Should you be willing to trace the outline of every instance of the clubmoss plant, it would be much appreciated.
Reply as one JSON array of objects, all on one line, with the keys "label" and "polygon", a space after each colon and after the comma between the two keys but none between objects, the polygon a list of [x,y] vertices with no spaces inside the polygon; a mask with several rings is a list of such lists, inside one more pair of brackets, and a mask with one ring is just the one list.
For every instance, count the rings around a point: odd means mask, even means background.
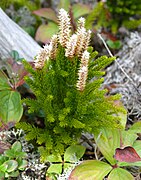
[{"label": "clubmoss plant", "polygon": [[111,63],[115,58],[109,58],[105,56],[102,56],[95,59],[98,53],[88,46],[90,39],[90,31],[85,28],[85,21],[82,17],[78,20],[79,24],[78,28],[74,34],[71,34],[70,19],[69,15],[64,9],[60,9],[59,14],[59,30],[58,34],[53,36],[50,43],[44,46],[36,57],[35,60],[35,69],[28,62],[24,61],[25,69],[32,75],[25,78],[26,82],[30,87],[36,97],[35,99],[25,99],[24,102],[29,108],[29,113],[42,113],[42,120],[44,124],[42,128],[35,126],[34,121],[32,124],[24,122],[19,123],[17,127],[23,129],[27,134],[26,138],[29,140],[35,140],[39,147],[42,156],[42,160],[46,160],[47,155],[54,154],[63,154],[65,149],[70,145],[77,144],[82,132],[90,132],[97,131],[99,128],[104,126],[112,128],[121,128],[119,112],[124,111],[123,107],[118,107],[114,101],[120,99],[119,95],[106,97],[106,90],[100,88],[104,79],[100,77],[105,74],[101,70]]}]

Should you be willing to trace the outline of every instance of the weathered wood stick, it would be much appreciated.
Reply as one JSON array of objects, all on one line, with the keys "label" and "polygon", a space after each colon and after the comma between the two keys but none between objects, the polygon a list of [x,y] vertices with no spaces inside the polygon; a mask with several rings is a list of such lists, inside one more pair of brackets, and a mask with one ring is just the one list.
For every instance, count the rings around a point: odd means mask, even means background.
[{"label": "weathered wood stick", "polygon": [[9,58],[10,56],[10,52],[13,50],[19,51],[18,52],[21,58],[25,58],[28,61],[33,61],[34,56],[37,54],[40,48],[40,47],[26,32],[13,21],[7,16],[1,8],[0,9],[0,58]]}]

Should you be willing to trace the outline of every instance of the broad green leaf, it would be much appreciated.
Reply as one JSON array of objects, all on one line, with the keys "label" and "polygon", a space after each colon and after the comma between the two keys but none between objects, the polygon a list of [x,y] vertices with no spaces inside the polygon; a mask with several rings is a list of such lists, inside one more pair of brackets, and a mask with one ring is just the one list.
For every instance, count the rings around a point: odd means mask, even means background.
[{"label": "broad green leaf", "polygon": [[35,14],[41,17],[43,17],[49,20],[53,21],[57,23],[57,17],[54,10],[50,8],[42,8],[40,9],[32,12]]},{"label": "broad green leaf", "polygon": [[11,88],[9,84],[8,83],[8,78],[4,72],[0,70],[0,91],[3,90],[11,90]]},{"label": "broad green leaf", "polygon": [[26,158],[27,156],[27,154],[26,153],[21,151],[22,152],[17,152],[19,151],[15,152],[14,150],[16,160],[18,158]]},{"label": "broad green leaf", "polygon": [[122,136],[122,140],[121,138],[122,142],[122,146],[125,146],[123,147],[128,146],[132,146],[134,142],[137,138],[138,136],[130,131],[123,131],[121,132]]},{"label": "broad green leaf", "polygon": [[2,165],[6,160],[7,162],[8,158],[2,155],[0,155],[0,165]]},{"label": "broad green leaf", "polygon": [[61,9],[62,8],[66,10],[67,11],[69,11],[70,4],[70,0],[60,0],[60,2],[58,6],[58,9]]},{"label": "broad green leaf", "polygon": [[8,167],[8,165],[4,163],[0,166],[0,172],[6,172],[6,171]]},{"label": "broad green leaf", "polygon": [[116,161],[113,157],[115,153],[115,149],[120,147],[120,133],[121,131],[117,129],[112,129],[105,128],[101,129],[101,130],[99,134],[96,134],[94,133],[95,136],[94,137],[97,145],[101,152],[104,156],[110,163],[110,164],[114,165],[116,162]]},{"label": "broad green leaf", "polygon": [[117,49],[121,48],[122,44],[120,40],[115,41],[109,40],[107,40],[107,43],[109,47],[113,49]]},{"label": "broad green leaf", "polygon": [[63,166],[64,170],[70,168],[71,166],[71,169],[74,169],[75,165],[76,167],[75,163],[64,163],[64,168]]},{"label": "broad green leaf", "polygon": [[19,165],[18,163],[18,169],[23,171],[26,167],[28,163],[26,160],[22,160],[20,163]]},{"label": "broad green leaf", "polygon": [[84,154],[86,149],[84,146],[78,145],[73,145],[69,147],[68,147],[65,152],[64,155],[64,161],[67,162],[65,161],[70,162],[75,162],[79,160]]},{"label": "broad green leaf", "polygon": [[[127,112],[123,112],[125,113],[121,112],[117,114],[120,116],[121,120],[120,122],[123,128],[124,129],[125,129],[127,121]],[[119,102],[119,106],[122,106],[123,107],[122,103]]]},{"label": "broad green leaf", "polygon": [[50,174],[50,173],[61,174],[62,170],[62,164],[50,164],[52,165],[48,168],[47,173]]},{"label": "broad green leaf", "polygon": [[7,172],[11,172],[15,170],[17,170],[15,169],[19,166],[18,165],[17,161],[13,160],[9,160],[7,161],[3,164],[8,165],[7,170]]},{"label": "broad green leaf", "polygon": [[9,173],[7,172],[5,172],[5,178],[9,178]]},{"label": "broad green leaf", "polygon": [[133,145],[133,147],[141,158],[141,140],[136,140]]},{"label": "broad green leaf", "polygon": [[114,169],[113,169],[108,177],[108,180],[134,180],[134,178],[129,172],[124,169],[120,168],[116,168]]},{"label": "broad green leaf", "polygon": [[22,147],[20,142],[18,141],[16,141],[12,146],[11,148],[16,152],[17,151],[22,151]]},{"label": "broad green leaf", "polygon": [[10,177],[18,177],[19,175],[19,171],[17,170],[18,171],[13,171],[10,173],[8,173]]},{"label": "broad green leaf", "polygon": [[137,121],[139,122],[134,123],[130,128],[128,131],[134,133],[141,133],[141,121]]},{"label": "broad green leaf", "polygon": [[52,155],[54,154],[47,156],[46,158],[46,162],[61,162],[62,164],[62,159],[60,155],[59,154],[57,155]]},{"label": "broad green leaf", "polygon": [[72,10],[74,18],[76,19],[82,16],[84,16],[89,13],[90,13],[91,10],[89,6],[87,5],[82,4],[78,3],[76,5],[75,3],[72,7]]},{"label": "broad green leaf", "polygon": [[0,120],[1,118],[2,122],[7,123],[5,124],[12,122],[10,123],[15,123],[19,121],[20,120],[23,113],[23,108],[21,102],[21,98],[19,93],[14,91],[1,91],[0,94]]},{"label": "broad green leaf", "polygon": [[15,154],[13,149],[8,149],[10,150],[6,150],[4,153],[5,156],[12,159],[13,158],[15,158]]},{"label": "broad green leaf", "polygon": [[125,162],[120,162],[116,163],[119,164],[117,165],[121,167],[128,166],[139,166],[140,168],[141,164],[141,161],[138,161],[133,163]]},{"label": "broad green leaf", "polygon": [[45,43],[49,41],[50,41],[51,37],[58,32],[58,27],[56,23],[50,22],[46,25],[43,25],[39,26],[38,30],[37,30],[35,38],[37,42],[38,41]]},{"label": "broad green leaf", "polygon": [[0,179],[3,180],[4,180],[5,174],[4,172],[0,171]]},{"label": "broad green leaf", "polygon": [[88,160],[83,162],[75,168],[70,175],[69,180],[75,180],[73,179],[82,180],[91,180],[89,179],[96,180],[103,180],[103,179],[112,169],[112,167],[108,164],[101,161],[93,160]]},{"label": "broad green leaf", "polygon": [[13,149],[8,149],[10,150],[6,150],[4,153],[5,156],[11,158],[17,158],[15,159],[20,158],[24,158],[28,155],[24,152],[20,151],[16,151]]}]

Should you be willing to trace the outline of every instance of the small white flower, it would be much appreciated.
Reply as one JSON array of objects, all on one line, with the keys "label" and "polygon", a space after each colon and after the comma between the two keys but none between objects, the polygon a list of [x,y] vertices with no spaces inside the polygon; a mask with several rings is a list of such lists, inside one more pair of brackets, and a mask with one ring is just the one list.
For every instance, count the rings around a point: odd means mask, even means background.
[{"label": "small white flower", "polygon": [[84,73],[82,72],[87,72],[87,68],[88,67],[84,66],[80,69],[80,72]]},{"label": "small white flower", "polygon": [[71,31],[70,28],[70,19],[68,14],[64,9],[60,9],[59,14],[59,18],[58,16],[59,20],[59,31],[60,29],[59,40],[60,44],[64,47],[66,47],[67,42],[69,39]]},{"label": "small white flower", "polygon": [[50,47],[51,45],[50,53],[50,57],[51,59],[55,59],[57,51],[58,41],[58,36],[57,35],[53,35],[52,39],[51,37]]},{"label": "small white flower", "polygon": [[80,30],[79,28],[76,33],[78,37],[77,45],[77,49],[76,52],[79,57],[81,57],[82,53],[84,50],[84,46],[86,39],[86,34],[87,36],[86,30],[83,26]]},{"label": "small white flower", "polygon": [[70,38],[68,42],[67,42],[65,56],[68,57],[73,57],[75,55],[75,51],[77,46],[77,35],[75,34],[73,34]]},{"label": "small white flower", "polygon": [[42,69],[46,60],[48,60],[50,56],[50,51],[52,50],[52,46],[47,44],[43,47],[45,48],[41,48],[40,51],[36,57],[35,61],[34,59],[35,68],[38,69]]},{"label": "small white flower", "polygon": [[80,30],[83,26],[84,29],[85,25],[85,18],[82,17],[78,19],[78,28],[80,28]]},{"label": "small white flower", "polygon": [[85,89],[88,73],[88,66],[89,56],[90,56],[88,51],[86,50],[85,50],[82,55],[81,61],[80,68],[78,72],[78,80],[76,86],[79,91],[83,91]]}]

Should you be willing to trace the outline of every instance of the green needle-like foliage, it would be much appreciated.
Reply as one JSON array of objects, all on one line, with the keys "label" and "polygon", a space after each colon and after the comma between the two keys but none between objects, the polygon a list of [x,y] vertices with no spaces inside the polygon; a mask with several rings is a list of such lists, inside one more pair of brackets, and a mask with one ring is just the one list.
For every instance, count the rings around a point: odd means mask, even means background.
[{"label": "green needle-like foliage", "polygon": [[136,17],[140,15],[141,15],[141,3],[137,0],[130,0],[126,1],[122,0],[116,0],[114,1],[108,0],[107,3],[108,8],[112,16],[113,21],[117,21],[116,22],[118,25],[118,27],[123,26],[128,27],[126,28],[132,29],[137,28],[141,23],[141,19]]},{"label": "green needle-like foliage", "polygon": [[123,26],[130,29],[134,29],[140,26],[141,22],[141,17],[140,19],[141,11],[141,4],[139,0],[108,0],[104,2],[103,1],[99,1],[94,7],[94,8],[91,13],[90,12],[86,19],[86,26],[87,28],[91,28],[93,27],[96,29],[98,29],[102,27],[105,28],[110,28],[111,32],[113,33],[117,33],[119,27]]},{"label": "green needle-like foliage", "polygon": [[[31,75],[25,78],[26,82],[30,87],[37,99],[25,99],[24,101],[29,108],[29,113],[34,113],[38,114],[41,111],[44,116],[44,128],[35,127],[34,123],[30,124],[23,122],[19,123],[16,127],[22,128],[26,132],[28,140],[36,140],[37,144],[41,145],[40,150],[43,160],[45,159],[46,155],[58,153],[63,154],[64,150],[70,145],[77,144],[82,132],[93,132],[104,126],[111,128],[121,128],[120,121],[119,112],[124,111],[123,107],[117,106],[113,101],[120,99],[119,95],[106,97],[106,89],[101,89],[101,85],[104,79],[100,76],[104,75],[103,68],[111,63],[116,58],[110,58],[103,56],[96,58],[97,52],[92,52],[92,48],[85,47],[86,49],[82,48],[83,52],[81,56],[78,55],[77,48],[73,55],[67,54],[66,53],[68,46],[63,47],[62,42],[58,42],[58,44],[54,58],[50,57],[47,57],[42,66],[41,58],[35,60],[35,69],[26,61],[23,62],[26,69]],[[84,54],[89,55],[89,60],[81,58]],[[60,33],[59,38],[61,35],[61,31]],[[43,52],[45,48],[41,51]],[[39,56],[35,57],[39,58]]]}]

